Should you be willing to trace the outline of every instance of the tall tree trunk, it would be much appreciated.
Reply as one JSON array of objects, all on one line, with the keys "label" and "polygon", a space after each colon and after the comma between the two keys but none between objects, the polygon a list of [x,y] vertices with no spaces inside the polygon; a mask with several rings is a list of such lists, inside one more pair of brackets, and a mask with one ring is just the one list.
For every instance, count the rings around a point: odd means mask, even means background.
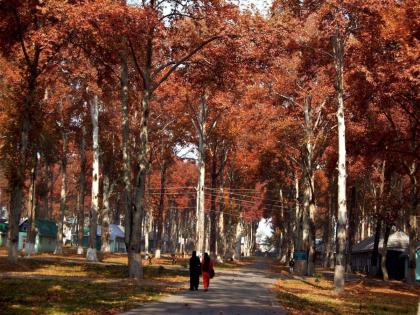
[{"label": "tall tree trunk", "polygon": [[225,161],[227,157],[227,153],[228,152],[224,151],[220,162],[220,170],[219,193],[219,212],[218,227],[217,248],[218,258],[219,262],[222,262],[225,255],[225,249],[226,245],[225,238],[225,224],[224,201],[224,169]]},{"label": "tall tree trunk", "polygon": [[[164,210],[164,205],[166,185],[166,174],[167,168],[166,161],[162,161],[162,163],[160,171],[161,175],[160,188],[160,196],[158,210],[156,218],[157,230],[156,248],[155,255],[156,258],[160,258],[161,254],[162,244],[163,220]],[[163,159],[163,155],[162,153],[162,157]]]},{"label": "tall tree trunk", "polygon": [[110,226],[109,228],[110,220],[110,198],[112,193],[113,187],[113,182],[112,184],[108,172],[103,171],[103,206],[101,216],[102,220],[101,231],[101,253],[110,253],[110,246],[109,242],[110,234]]},{"label": "tall tree trunk", "polygon": [[93,155],[92,162],[92,178],[91,201],[91,206],[89,220],[90,229],[89,230],[89,245],[86,256],[86,261],[98,261],[96,245],[97,243],[96,239],[97,235],[98,212],[99,210],[99,175],[100,177],[99,168],[100,149],[99,146],[99,104],[98,97],[99,96],[95,95],[93,101],[90,102],[90,110],[92,125],[92,134],[93,146],[92,150]]},{"label": "tall tree trunk", "polygon": [[63,236],[64,220],[66,208],[67,190],[66,183],[67,185],[67,146],[68,136],[67,132],[63,130],[62,133],[62,156],[60,162],[61,187],[60,190],[60,214],[57,227],[57,232],[56,247],[54,253],[56,255],[63,255]]},{"label": "tall tree trunk", "polygon": [[[382,229],[383,215],[382,211],[383,207],[383,202],[382,198],[384,190],[385,180],[385,171],[386,163],[387,162],[383,161],[381,171],[380,183],[379,190],[378,194],[375,199],[375,204],[374,206],[377,217],[376,227],[374,239],[374,243],[373,250],[371,258],[371,265],[370,274],[375,276],[378,275],[379,261],[378,263],[379,253],[379,247],[380,237]],[[376,189],[374,194],[376,196]]]},{"label": "tall tree trunk", "polygon": [[333,39],[334,58],[336,71],[336,79],[335,86],[336,90],[338,107],[337,110],[338,134],[338,196],[337,194],[338,207],[337,247],[336,262],[334,276],[334,288],[337,293],[341,293],[344,291],[345,277],[345,256],[347,232],[347,216],[346,193],[346,149],[344,103],[344,86],[343,82],[344,62],[344,41],[341,36],[337,34]]},{"label": "tall tree trunk", "polygon": [[383,279],[384,281],[388,281],[389,280],[388,271],[386,266],[387,256],[387,249],[388,241],[391,229],[391,225],[388,223],[386,223],[384,232],[383,243],[381,253],[381,268],[383,275]]},{"label": "tall tree trunk", "polygon": [[27,241],[25,245],[25,252],[28,257],[35,252],[36,226],[35,226],[36,212],[35,214],[36,208],[36,181],[38,161],[38,156],[36,156],[34,164],[31,170],[31,177],[29,190],[28,195],[28,203],[27,207],[28,215]]},{"label": "tall tree trunk", "polygon": [[144,250],[147,254],[149,251],[149,237],[153,223],[153,213],[150,201],[150,197],[151,181],[150,182],[151,177],[151,173],[150,168],[147,175],[147,187],[146,198],[147,210],[144,216]]},{"label": "tall tree trunk", "polygon": [[125,208],[124,214],[125,232],[125,241],[127,253],[130,242],[132,222],[132,197],[131,174],[131,167],[129,147],[129,135],[130,129],[129,125],[128,82],[128,70],[127,57],[125,54],[122,58],[121,75],[121,114],[122,144],[123,166],[124,200],[123,204]]},{"label": "tall tree trunk", "polygon": [[13,263],[17,262],[18,241],[19,237],[19,226],[20,216],[22,205],[22,191],[23,185],[19,182],[19,178],[16,176],[14,180],[9,180],[9,189],[11,190],[9,212],[8,250],[8,260]]},{"label": "tall tree trunk", "polygon": [[[305,211],[308,216],[308,223],[305,222],[305,228],[309,229],[307,239],[308,260],[307,263],[307,275],[312,276],[315,271],[315,255],[316,251],[315,246],[315,213],[316,209],[315,202],[314,186],[313,165],[313,134],[312,111],[311,96],[305,96],[303,110],[304,114],[305,144],[303,152],[305,152],[304,156],[302,157],[303,163],[304,178],[306,183],[305,186]],[[307,232],[305,230],[305,237]]]},{"label": "tall tree trunk", "polygon": [[327,253],[324,264],[327,267],[334,267],[334,247],[336,236],[336,210],[334,206],[335,204],[335,195],[334,191],[335,186],[335,182],[334,177],[331,182],[328,194],[328,199],[329,204],[328,209],[328,214],[329,218],[328,225],[329,235],[327,245],[326,244],[327,249]]},{"label": "tall tree trunk", "polygon": [[418,237],[417,226],[417,217],[419,212],[418,205],[418,196],[417,198],[418,190],[417,175],[418,161],[414,160],[410,168],[410,190],[411,198],[410,213],[408,222],[409,242],[408,255],[409,253],[408,262],[408,269],[407,282],[412,283],[416,283],[416,250]]},{"label": "tall tree trunk", "polygon": [[330,189],[328,192],[328,203],[326,223],[327,228],[324,229],[323,240],[325,245],[324,248],[324,252],[323,267],[328,269],[329,265],[329,258],[330,260],[332,246],[331,241],[332,238],[331,231],[332,209],[332,199]]},{"label": "tall tree trunk", "polygon": [[21,132],[20,137],[19,157],[17,161],[17,165],[10,165],[9,184],[10,195],[9,218],[8,245],[8,260],[11,262],[16,262],[17,260],[18,243],[19,235],[19,226],[23,200],[23,193],[27,155],[30,124],[29,111],[34,99],[35,91],[35,78],[29,79],[29,92],[24,102],[24,106]]},{"label": "tall tree trunk", "polygon": [[[31,119],[30,115],[32,107],[35,103],[37,76],[38,78],[38,67],[41,50],[38,46],[35,46],[32,61],[28,55],[26,59],[26,64],[28,76],[28,91],[23,102],[21,126],[20,133],[20,137],[17,155],[17,159],[9,161],[8,170],[9,189],[10,193],[9,220],[8,249],[8,260],[12,262],[17,262],[17,252],[19,233],[19,226],[23,200],[23,195],[27,158],[29,143],[29,137],[31,126]],[[24,50],[23,36],[20,35],[21,45]]]},{"label": "tall tree trunk", "polygon": [[[53,204],[55,189],[54,184],[56,180],[54,172],[54,165],[52,165],[51,169],[50,167],[49,178],[50,183],[49,188],[49,199],[51,200],[48,215],[48,219],[53,219]],[[57,176],[58,178],[58,175]]]},{"label": "tall tree trunk", "polygon": [[210,254],[212,259],[216,259],[217,255],[216,250],[217,228],[217,224],[216,201],[217,178],[218,176],[217,169],[217,149],[215,149],[213,153],[212,159],[211,180],[211,204],[209,218],[210,216]]},{"label": "tall tree trunk", "polygon": [[198,254],[205,252],[205,214],[204,216],[205,198],[204,190],[205,182],[205,161],[206,139],[206,129],[207,103],[204,97],[200,103],[198,132],[199,136],[199,144],[198,148],[199,153],[198,162],[199,174],[197,190],[197,205],[196,216],[197,220],[196,227],[196,247]]},{"label": "tall tree trunk", "polygon": [[371,259],[371,263],[370,274],[376,276],[378,272],[378,266],[379,248],[379,244],[382,227],[382,217],[381,215],[377,217],[376,225],[374,239],[374,244]]},{"label": "tall tree trunk", "polygon": [[[302,248],[307,254],[309,249],[310,234],[309,209],[310,200],[311,196],[309,183],[306,179],[305,181],[304,179],[303,201],[302,218]],[[308,270],[308,256],[304,266],[301,267],[304,268],[303,274],[307,274]]]},{"label": "tall tree trunk", "polygon": [[302,239],[301,218],[301,211],[299,199],[299,178],[297,173],[296,171],[294,176],[295,182],[295,196],[294,200],[295,206],[295,231],[294,235],[295,243],[294,248],[295,246],[295,250],[302,250]]},{"label": "tall tree trunk", "polygon": [[85,211],[84,207],[86,188],[86,172],[87,162],[85,150],[86,150],[86,143],[85,139],[86,135],[86,127],[82,125],[82,133],[81,138],[79,144],[80,166],[79,183],[79,187],[77,199],[78,226],[78,242],[77,255],[83,255],[84,253],[83,247],[84,227]]},{"label": "tall tree trunk", "polygon": [[286,263],[287,256],[288,238],[288,233],[287,224],[288,220],[286,218],[284,208],[284,200],[283,191],[284,190],[280,189],[279,193],[281,220],[282,239],[281,242],[280,259],[280,263]]},{"label": "tall tree trunk", "polygon": [[[315,219],[316,207],[313,192],[311,192],[311,196],[309,206],[309,226],[310,230],[309,237],[308,263],[308,275],[311,276],[315,273],[315,269],[316,249],[316,236]],[[311,178],[312,186],[314,180],[313,175]]]},{"label": "tall tree trunk", "polygon": [[143,96],[141,104],[140,135],[138,166],[138,173],[136,177],[134,196],[135,196],[134,203],[132,203],[129,215],[128,244],[126,243],[128,254],[128,262],[129,276],[130,278],[139,279],[143,278],[143,270],[141,260],[141,225],[144,212],[144,199],[148,169],[148,160],[147,156],[148,146],[148,130],[149,106],[151,92],[148,88],[143,91]]},{"label": "tall tree trunk", "polygon": [[347,245],[346,262],[346,266],[347,272],[351,272],[351,262],[352,248],[354,243],[354,239],[356,226],[356,211],[357,207],[356,202],[357,191],[356,186],[353,186],[351,190],[351,196],[349,213],[348,240]]},{"label": "tall tree trunk", "polygon": [[112,177],[114,165],[113,157],[115,154],[114,135],[112,135],[112,143],[111,158],[104,163],[104,159],[99,159],[102,163],[103,183],[103,198],[101,216],[101,253],[110,253],[110,243],[109,245],[110,237],[110,211],[111,213],[110,204],[110,199],[113,192],[114,184],[115,182]]},{"label": "tall tree trunk", "polygon": [[44,167],[43,182],[45,185],[45,191],[43,191],[43,193],[41,197],[43,204],[43,206],[39,208],[42,209],[42,213],[40,210],[38,213],[39,218],[46,219],[49,217],[49,186],[50,168],[46,156],[44,159]]}]

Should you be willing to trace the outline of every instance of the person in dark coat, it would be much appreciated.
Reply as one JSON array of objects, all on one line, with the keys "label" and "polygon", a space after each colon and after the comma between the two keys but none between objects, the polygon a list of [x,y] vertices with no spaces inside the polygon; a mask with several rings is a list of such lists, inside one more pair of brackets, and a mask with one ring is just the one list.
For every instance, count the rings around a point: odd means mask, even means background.
[{"label": "person in dark coat", "polygon": [[292,258],[289,262],[289,273],[290,273],[292,274],[294,269],[295,263],[294,259]]},{"label": "person in dark coat", "polygon": [[190,290],[198,290],[199,282],[199,277],[201,273],[201,265],[199,257],[197,257],[196,252],[197,251],[193,251],[189,262],[190,278]]}]

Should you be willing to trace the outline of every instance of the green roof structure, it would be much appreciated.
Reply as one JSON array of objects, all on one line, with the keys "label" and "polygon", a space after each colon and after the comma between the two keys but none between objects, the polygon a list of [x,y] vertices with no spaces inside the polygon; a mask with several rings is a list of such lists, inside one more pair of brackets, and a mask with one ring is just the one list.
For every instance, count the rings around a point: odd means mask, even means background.
[{"label": "green roof structure", "polygon": [[0,233],[6,233],[8,230],[8,224],[6,223],[0,223]]},{"label": "green roof structure", "polygon": [[55,237],[57,233],[57,227],[55,222],[53,221],[38,219],[36,219],[35,223],[36,229],[39,235],[44,236]]}]

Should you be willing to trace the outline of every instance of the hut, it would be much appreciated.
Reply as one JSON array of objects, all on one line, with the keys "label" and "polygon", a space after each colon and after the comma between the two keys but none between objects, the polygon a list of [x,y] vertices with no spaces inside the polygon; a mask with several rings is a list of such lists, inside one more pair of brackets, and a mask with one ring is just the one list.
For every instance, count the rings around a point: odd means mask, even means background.
[{"label": "hut", "polygon": [[416,255],[416,281],[420,281],[420,246],[417,246]]},{"label": "hut", "polygon": [[[124,227],[114,224],[110,224],[109,227],[109,232],[110,234],[109,239],[110,247],[110,251],[114,253],[124,253],[126,252]],[[100,236],[101,234],[101,226],[98,226],[98,230]]]},{"label": "hut", "polygon": [[[389,237],[387,247],[387,260],[386,265],[390,279],[401,280],[406,278],[408,269],[408,251],[409,237],[404,233],[400,231],[392,233]],[[374,241],[374,236],[372,236],[356,244],[352,247],[351,262],[352,270],[362,272],[369,273],[371,268],[371,258],[373,253]],[[417,265],[416,274],[416,279],[420,281],[420,244],[417,244],[416,267]],[[383,246],[383,239],[381,239],[378,246],[379,252],[377,263],[377,268],[380,276],[382,273],[380,266],[381,257],[381,253]]]},{"label": "hut", "polygon": [[[126,251],[125,242],[124,238],[125,238],[124,228],[122,226],[114,224],[110,224],[109,229],[110,237],[109,235],[110,251],[113,253],[125,253]],[[102,228],[99,224],[97,227],[96,240],[96,249],[99,251],[101,248],[102,242],[101,240]],[[84,226],[84,235],[82,244],[84,248],[87,248],[89,243],[89,237],[90,231],[88,226]],[[73,243],[77,243],[77,235],[73,233]]]},{"label": "hut", "polygon": [[0,246],[6,246],[7,240],[7,238],[8,224],[4,222],[0,222]]},{"label": "hut", "polygon": [[[57,227],[55,222],[53,221],[38,219],[36,219],[35,222],[36,235],[35,242],[35,252],[52,252],[55,250],[56,244]],[[27,239],[28,219],[24,219],[19,226],[19,233],[18,250],[22,250],[25,246]]]}]

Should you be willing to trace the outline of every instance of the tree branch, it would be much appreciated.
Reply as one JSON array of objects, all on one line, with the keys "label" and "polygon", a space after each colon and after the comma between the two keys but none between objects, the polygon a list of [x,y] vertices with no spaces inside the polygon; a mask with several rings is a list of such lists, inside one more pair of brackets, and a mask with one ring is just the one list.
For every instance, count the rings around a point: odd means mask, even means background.
[{"label": "tree branch", "polygon": [[168,72],[158,81],[152,89],[153,91],[157,89],[163,82],[167,80],[172,73],[182,64],[189,59],[198,52],[204,47],[210,43],[216,40],[221,38],[221,36],[215,36],[210,38],[203,42],[189,53],[185,56],[179,60],[175,62]]}]

